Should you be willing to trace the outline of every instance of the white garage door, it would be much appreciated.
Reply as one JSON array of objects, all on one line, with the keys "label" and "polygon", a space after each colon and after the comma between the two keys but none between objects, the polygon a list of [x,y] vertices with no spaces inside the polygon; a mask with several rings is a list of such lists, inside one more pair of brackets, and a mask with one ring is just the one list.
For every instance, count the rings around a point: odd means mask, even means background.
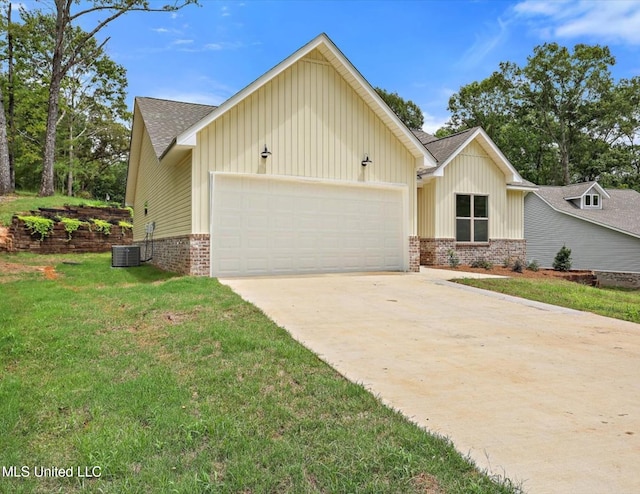
[{"label": "white garage door", "polygon": [[216,173],[212,175],[211,244],[211,274],[218,277],[275,274],[294,274],[355,271],[406,270],[408,266],[406,186],[379,186],[283,177]]}]

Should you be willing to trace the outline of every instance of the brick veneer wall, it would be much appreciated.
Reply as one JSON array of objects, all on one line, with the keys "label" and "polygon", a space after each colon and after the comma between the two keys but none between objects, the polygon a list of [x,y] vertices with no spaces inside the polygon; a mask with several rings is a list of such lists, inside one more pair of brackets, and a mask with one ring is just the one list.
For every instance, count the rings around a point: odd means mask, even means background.
[{"label": "brick veneer wall", "polygon": [[[84,206],[75,207],[71,206],[67,206],[60,208],[45,208],[20,215],[25,216],[33,215],[48,218],[55,221],[52,232],[41,240],[38,233],[33,235],[22,220],[18,220],[18,215],[13,217],[4,248],[10,252],[30,252],[44,254],[73,252],[77,253],[106,252],[111,250],[112,245],[127,245],[132,243],[132,229],[118,226],[119,221],[132,222],[129,210],[116,208],[103,208]],[[70,235],[65,229],[64,224],[56,221],[59,216],[88,222],[92,219],[98,219],[112,223],[109,235],[96,231],[94,226],[82,226]]]},{"label": "brick veneer wall", "polygon": [[145,255],[152,256],[150,263],[164,270],[186,275],[209,276],[210,272],[210,238],[208,234],[195,234],[157,239],[153,239],[153,251],[151,245],[144,242],[134,242],[142,248],[141,253],[144,260]]},{"label": "brick veneer wall", "polygon": [[449,261],[448,253],[451,249],[456,252],[461,264],[470,264],[474,261],[482,259],[497,264],[501,264],[507,259],[520,259],[526,262],[526,240],[522,239],[491,239],[488,244],[462,244],[456,243],[455,239],[442,239],[420,238],[420,263],[423,265],[447,265]]},{"label": "brick veneer wall", "polygon": [[420,262],[421,258],[420,251],[420,238],[417,236],[409,236],[409,272],[419,272],[420,268]]}]

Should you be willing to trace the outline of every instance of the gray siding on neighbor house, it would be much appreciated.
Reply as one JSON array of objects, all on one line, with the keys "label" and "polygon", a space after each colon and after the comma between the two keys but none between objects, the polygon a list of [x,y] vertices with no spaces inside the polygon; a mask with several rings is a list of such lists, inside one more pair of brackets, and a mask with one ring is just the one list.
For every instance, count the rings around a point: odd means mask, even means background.
[{"label": "gray siding on neighbor house", "polygon": [[525,210],[524,227],[527,249],[527,261],[537,260],[541,267],[552,267],[554,257],[564,244],[572,250],[572,269],[595,269],[609,271],[640,272],[640,239],[559,212],[553,209],[535,194],[531,193],[525,199]]}]

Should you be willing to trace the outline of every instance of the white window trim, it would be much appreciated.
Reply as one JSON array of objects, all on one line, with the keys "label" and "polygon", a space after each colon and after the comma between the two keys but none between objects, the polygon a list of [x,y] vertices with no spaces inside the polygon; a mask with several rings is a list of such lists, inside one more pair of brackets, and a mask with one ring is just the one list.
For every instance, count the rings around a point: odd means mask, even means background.
[{"label": "white window trim", "polygon": [[[584,195],[582,201],[582,209],[601,209],[601,198],[600,194],[596,193],[590,193]],[[587,199],[588,197],[589,204],[587,204]],[[598,204],[594,204],[595,201]]]},{"label": "white window trim", "polygon": [[[454,207],[456,212],[455,219],[456,224],[455,231],[455,241],[457,244],[472,245],[488,245],[490,241],[489,230],[489,194],[456,193],[454,199]],[[457,196],[468,196],[471,198],[470,211],[470,217],[465,217],[457,216]],[[487,218],[474,218],[474,203],[475,197],[487,197]],[[460,219],[470,220],[470,241],[464,241],[458,240],[457,222]],[[487,222],[487,241],[477,241],[473,240],[475,235],[474,226],[474,220],[483,220]]]}]

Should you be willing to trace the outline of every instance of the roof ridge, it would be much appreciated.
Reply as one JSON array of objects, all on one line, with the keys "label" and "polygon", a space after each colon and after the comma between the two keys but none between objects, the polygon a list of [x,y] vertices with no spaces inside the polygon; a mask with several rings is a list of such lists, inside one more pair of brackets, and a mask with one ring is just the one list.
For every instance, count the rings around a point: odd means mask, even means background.
[{"label": "roof ridge", "polygon": [[162,101],[172,103],[176,103],[192,105],[202,106],[206,107],[217,108],[218,105],[212,105],[203,103],[199,103],[186,101],[172,99],[144,96],[136,96],[135,99],[142,99],[149,100]]}]

